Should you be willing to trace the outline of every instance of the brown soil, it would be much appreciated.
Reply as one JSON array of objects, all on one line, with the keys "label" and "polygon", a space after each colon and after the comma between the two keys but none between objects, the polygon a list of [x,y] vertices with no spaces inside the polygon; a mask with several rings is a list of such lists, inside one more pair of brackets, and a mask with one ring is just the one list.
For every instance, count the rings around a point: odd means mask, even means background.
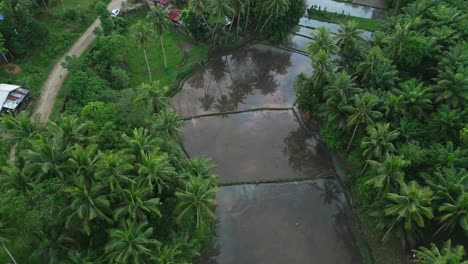
[{"label": "brown soil", "polygon": [[180,48],[184,50],[185,52],[189,52],[192,48],[192,46],[188,43],[184,42],[180,42],[179,44]]},{"label": "brown soil", "polygon": [[10,63],[0,66],[7,72],[12,75],[16,75],[23,71],[22,70],[22,69],[19,65],[11,63]]}]

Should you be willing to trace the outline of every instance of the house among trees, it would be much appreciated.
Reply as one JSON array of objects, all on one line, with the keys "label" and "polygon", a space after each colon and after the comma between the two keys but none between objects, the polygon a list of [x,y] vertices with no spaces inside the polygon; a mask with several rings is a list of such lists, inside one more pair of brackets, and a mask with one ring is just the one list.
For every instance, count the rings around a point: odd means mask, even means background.
[{"label": "house among trees", "polygon": [[22,88],[21,87],[17,85],[7,84],[0,84],[0,107],[1,107],[0,111],[3,112],[9,112],[13,110],[17,110],[18,108],[29,93],[29,90]]},{"label": "house among trees", "polygon": [[169,10],[169,11],[167,15],[170,20],[176,23],[178,23],[181,16],[181,10],[177,9],[173,9]]}]

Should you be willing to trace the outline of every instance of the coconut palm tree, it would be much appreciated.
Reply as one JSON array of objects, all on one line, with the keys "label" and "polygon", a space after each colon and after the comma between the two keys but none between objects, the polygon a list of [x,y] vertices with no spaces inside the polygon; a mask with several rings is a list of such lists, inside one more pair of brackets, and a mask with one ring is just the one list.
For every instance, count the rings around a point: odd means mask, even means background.
[{"label": "coconut palm tree", "polygon": [[163,36],[166,31],[170,29],[171,23],[167,16],[168,13],[166,9],[164,9],[159,5],[157,5],[152,8],[151,9],[147,16],[147,18],[150,22],[152,25],[154,30],[153,30],[160,39],[162,51],[163,52],[164,64],[165,69],[167,72],[167,63],[165,51],[164,47]]},{"label": "coconut palm tree", "polygon": [[169,89],[168,85],[163,87],[159,81],[155,81],[150,84],[151,85],[143,83],[137,88],[138,94],[137,98],[135,100],[135,104],[140,104],[145,103],[152,113],[157,113],[163,109],[164,109],[169,105],[170,99],[165,95]]},{"label": "coconut palm tree", "polygon": [[250,10],[253,0],[244,0],[244,4],[247,8],[247,11],[246,18],[243,31],[245,32],[247,29],[247,28],[249,21],[250,14]]},{"label": "coconut palm tree", "polygon": [[159,209],[160,202],[159,198],[151,198],[152,190],[147,187],[138,187],[132,184],[129,188],[124,189],[122,196],[123,200],[119,207],[115,210],[114,215],[114,220],[126,219],[130,218],[135,221],[140,222],[146,219],[151,214],[161,217],[161,213]]},{"label": "coconut palm tree", "polygon": [[433,132],[433,134],[436,138],[443,134],[445,138],[454,140],[456,142],[459,138],[459,131],[463,128],[465,123],[464,120],[465,120],[464,115],[462,111],[456,108],[451,108],[446,105],[441,105],[437,110],[437,111],[432,113],[430,118],[429,125],[429,130]]},{"label": "coconut palm tree", "polygon": [[329,54],[322,50],[312,56],[312,62],[311,62],[314,72],[311,78],[312,82],[314,86],[314,92],[318,98],[318,102],[322,102],[323,89],[327,84],[331,83],[331,78],[334,72],[335,65],[333,63]]},{"label": "coconut palm tree", "polygon": [[393,222],[398,223],[404,221],[403,225],[406,230],[412,230],[416,227],[422,228],[425,224],[425,221],[433,218],[433,214],[431,206],[433,198],[433,191],[428,187],[422,187],[415,181],[408,182],[408,184],[401,180],[400,185],[400,190],[398,194],[394,193],[388,193],[386,197],[387,197],[389,204],[384,210],[385,215],[393,217]]},{"label": "coconut palm tree", "polygon": [[394,30],[393,34],[389,35],[388,38],[389,50],[390,58],[394,59],[394,60],[399,58],[401,54],[402,49],[408,39],[415,34],[415,32],[411,30],[412,24],[411,22],[406,22],[402,20],[399,20],[395,26],[395,30]]},{"label": "coconut palm tree", "polygon": [[87,140],[87,136],[85,136],[89,127],[89,123],[79,120],[79,118],[71,116],[61,116],[59,122],[57,123],[49,121],[48,125],[48,129],[54,137],[59,137],[63,140],[65,144],[71,146],[77,143],[83,143]]},{"label": "coconut palm tree", "polygon": [[100,153],[97,165],[96,174],[95,172],[96,177],[106,183],[110,189],[111,193],[120,192],[120,194],[123,190],[123,186],[133,183],[136,183],[134,179],[130,175],[133,169],[132,161],[134,161],[134,157],[126,154],[122,151],[114,151],[107,153]]},{"label": "coconut palm tree", "polygon": [[462,107],[468,103],[468,67],[459,66],[456,70],[454,70],[447,68],[440,72],[437,77],[437,84],[433,88],[434,93],[437,95],[436,102],[442,102],[447,104],[455,108]]},{"label": "coconut palm tree", "polygon": [[94,182],[95,178],[96,165],[98,157],[97,154],[98,145],[89,145],[85,147],[81,145],[74,145],[70,150],[69,154],[69,158],[66,162],[63,167],[65,172],[79,176],[83,176],[87,179],[88,183]]},{"label": "coconut palm tree", "polygon": [[374,110],[379,102],[378,98],[374,95],[367,92],[361,95],[354,95],[353,105],[342,106],[343,110],[349,113],[347,120],[347,126],[350,127],[354,126],[352,136],[348,144],[347,151],[349,149],[354,138],[356,132],[360,124],[369,125],[374,124],[375,121],[383,116],[381,112]]},{"label": "coconut palm tree", "polygon": [[265,5],[265,11],[270,14],[269,15],[265,21],[260,31],[262,31],[272,18],[276,18],[281,15],[285,14],[288,11],[289,7],[289,1],[285,0],[270,0],[264,2],[263,5]]},{"label": "coconut palm tree", "polygon": [[165,139],[168,140],[178,140],[178,136],[180,132],[180,128],[182,124],[182,121],[176,112],[170,109],[165,109],[156,115],[154,125],[153,123],[152,129],[155,131]]},{"label": "coconut palm tree", "polygon": [[12,234],[13,233],[13,229],[9,227],[8,228],[6,224],[3,220],[0,220],[0,244],[7,254],[11,260],[14,264],[18,264],[17,263],[14,257],[9,250],[7,246],[7,245],[10,241],[10,238],[9,238]]},{"label": "coconut palm tree", "polygon": [[143,21],[138,21],[134,26],[134,34],[138,44],[143,49],[147,67],[148,72],[150,81],[151,83],[153,82],[150,68],[146,50],[148,42],[150,39],[153,32]]},{"label": "coconut palm tree", "polygon": [[148,130],[141,128],[135,128],[130,136],[125,134],[121,135],[125,144],[126,149],[125,151],[129,154],[134,155],[139,163],[141,159],[141,153],[156,149],[158,141]]},{"label": "coconut palm tree", "polygon": [[151,238],[153,234],[153,228],[148,226],[147,222],[138,223],[131,221],[123,221],[118,229],[111,229],[108,231],[109,237],[108,242],[105,246],[105,251],[107,255],[107,258],[110,263],[123,263],[136,264],[147,263],[152,256],[154,251],[161,242]]},{"label": "coconut palm tree", "polygon": [[16,163],[12,161],[8,161],[5,166],[0,167],[0,184],[1,188],[15,189],[25,192],[32,190],[34,186],[34,182],[31,175],[21,170]]},{"label": "coconut palm tree", "polygon": [[204,158],[191,158],[184,167],[184,171],[190,176],[204,179],[208,179],[213,181],[216,176],[212,174],[212,170],[216,167],[212,163],[211,165],[211,160]]},{"label": "coconut palm tree", "polygon": [[348,105],[348,99],[357,94],[361,93],[362,89],[358,88],[350,77],[346,72],[343,71],[338,73],[333,76],[333,81],[324,88],[323,96],[327,103],[330,101],[334,101],[341,102]]},{"label": "coconut palm tree", "polygon": [[[241,16],[245,11],[245,5],[250,3],[245,3],[245,1],[243,0],[231,0],[231,6],[234,10],[234,13],[232,18],[231,21],[234,22],[235,15],[236,17],[237,15],[236,28],[236,35],[238,36],[239,31],[239,27]],[[233,23],[231,23],[229,30],[231,30]]]},{"label": "coconut palm tree", "polygon": [[41,230],[36,235],[39,240],[39,244],[38,248],[34,251],[33,255],[40,256],[42,257],[44,263],[51,263],[49,264],[61,263],[61,259],[65,252],[69,251],[74,241],[72,238],[65,233],[62,226],[49,226],[45,232]]},{"label": "coconut palm tree", "polygon": [[399,107],[404,109],[403,113],[411,117],[420,117],[424,115],[427,111],[432,108],[431,94],[430,93],[429,88],[424,87],[424,84],[414,79],[412,79],[405,82],[399,84],[400,88],[395,88],[391,89],[391,93],[397,96],[401,96],[402,103]]},{"label": "coconut palm tree", "polygon": [[206,4],[206,0],[190,0],[189,3],[189,9],[194,12],[197,16],[201,16],[203,20],[208,28],[210,27],[204,16],[205,11],[207,3]]},{"label": "coconut palm tree", "polygon": [[110,202],[107,196],[104,192],[104,185],[100,182],[96,182],[91,184],[87,184],[83,176],[75,179],[75,185],[66,189],[66,191],[71,195],[71,204],[61,212],[66,216],[65,228],[69,228],[73,221],[81,222],[80,231],[87,235],[91,235],[91,221],[98,220],[103,220],[110,224],[114,221],[108,216],[108,212],[110,209]]},{"label": "coconut palm tree", "polygon": [[155,188],[158,190],[158,194],[162,194],[164,188],[171,189],[169,183],[174,182],[175,178],[177,174],[174,167],[170,163],[166,154],[161,153],[158,151],[153,150],[148,152],[142,152],[141,157],[142,157],[141,162],[138,166],[138,174],[137,181],[140,187],[148,186],[152,189]]},{"label": "coconut palm tree", "polygon": [[367,136],[362,140],[361,147],[364,149],[363,154],[364,157],[369,160],[374,160],[381,161],[391,153],[395,152],[396,150],[392,142],[398,138],[399,134],[398,130],[390,130],[390,124],[376,123],[378,124],[368,126],[366,130],[367,130]]},{"label": "coconut palm tree", "polygon": [[35,121],[31,119],[26,111],[22,111],[18,116],[10,115],[3,115],[0,119],[0,141],[3,150],[10,150],[14,146],[21,145],[29,140],[34,138],[41,130],[40,125]]},{"label": "coconut palm tree", "polygon": [[57,138],[49,139],[41,137],[40,139],[31,142],[31,148],[20,153],[27,162],[24,169],[26,173],[31,173],[31,175],[35,175],[36,179],[40,180],[46,178],[63,177],[63,164],[68,158],[68,154],[67,156],[68,149],[64,147],[63,142]]},{"label": "coconut palm tree", "polygon": [[344,55],[349,53],[351,49],[356,48],[354,47],[364,40],[361,35],[364,31],[357,28],[357,23],[353,20],[348,20],[347,22],[341,23],[335,38],[337,42],[336,45],[340,49],[340,53]]},{"label": "coconut palm tree", "polygon": [[200,227],[204,227],[206,222],[210,219],[215,219],[215,215],[212,211],[216,203],[215,199],[217,188],[212,186],[211,180],[197,178],[191,177],[189,181],[185,184],[185,188],[175,193],[178,200],[178,204],[176,208],[176,211],[178,215],[176,220],[179,224],[185,217],[194,217],[196,222],[196,227],[197,231]]},{"label": "coconut palm tree", "polygon": [[382,51],[379,46],[374,46],[365,53],[364,56],[363,60],[357,65],[355,74],[353,75],[360,77],[360,80],[367,80],[369,77],[370,73],[374,72],[377,66],[387,60],[386,59]]},{"label": "coconut palm tree", "polygon": [[445,201],[438,209],[441,214],[440,218],[438,219],[441,224],[442,222],[442,229],[448,229],[452,232],[457,225],[468,235],[468,192],[462,189],[457,196],[442,192],[438,193],[438,196]]},{"label": "coconut palm tree", "polygon": [[213,42],[215,33],[220,23],[224,25],[226,16],[230,16],[233,12],[234,14],[234,9],[229,5],[229,1],[221,0],[209,0],[208,7],[209,13],[210,11],[212,21],[215,23],[215,27],[214,27],[211,39],[211,42]]},{"label": "coconut palm tree", "polygon": [[372,179],[366,182],[366,183],[371,185],[377,189],[379,194],[386,194],[390,191],[392,187],[397,187],[397,183],[404,180],[405,173],[404,173],[403,169],[411,163],[408,161],[403,159],[401,156],[390,155],[385,158],[383,162],[380,162],[372,160],[368,160],[368,162],[371,166],[371,171]]},{"label": "coconut palm tree", "polygon": [[419,250],[413,250],[415,257],[414,263],[419,264],[443,264],[441,263],[448,264],[468,264],[468,260],[464,260],[465,252],[463,246],[459,245],[455,247],[452,247],[451,240],[447,240],[441,250],[435,245],[436,244],[431,243],[429,248],[423,247],[419,247]]},{"label": "coconut palm tree", "polygon": [[439,217],[437,219],[441,225],[437,233],[443,230],[448,231],[450,235],[456,227],[460,227],[462,231],[468,234],[468,195],[467,191],[468,181],[468,172],[464,169],[458,169],[452,166],[453,167],[446,167],[441,169],[437,169],[431,174],[424,173],[422,176],[425,180],[436,192],[436,201],[438,204]]},{"label": "coconut palm tree", "polygon": [[337,47],[331,35],[331,31],[327,28],[323,27],[318,27],[315,32],[315,33],[311,35],[312,40],[306,47],[307,51],[311,54],[313,55],[319,52],[320,51],[324,51],[329,54],[331,54],[337,51]]}]

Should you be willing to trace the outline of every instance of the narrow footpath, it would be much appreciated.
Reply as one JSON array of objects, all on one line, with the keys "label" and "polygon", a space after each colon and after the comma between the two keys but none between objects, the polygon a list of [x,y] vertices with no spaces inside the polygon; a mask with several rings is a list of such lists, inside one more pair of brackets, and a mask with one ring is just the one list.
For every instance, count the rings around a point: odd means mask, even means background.
[{"label": "narrow footpath", "polygon": [[[80,56],[93,41],[97,37],[93,32],[96,28],[100,26],[100,21],[98,17],[84,33],[62,57],[57,62],[48,76],[41,89],[41,93],[36,102],[34,113],[39,115],[39,119],[43,124],[49,119],[55,100],[64,80],[68,74],[67,69],[63,68],[62,65],[66,56]],[[116,8],[120,8],[121,4],[121,0],[112,0],[108,7],[108,11]]]}]

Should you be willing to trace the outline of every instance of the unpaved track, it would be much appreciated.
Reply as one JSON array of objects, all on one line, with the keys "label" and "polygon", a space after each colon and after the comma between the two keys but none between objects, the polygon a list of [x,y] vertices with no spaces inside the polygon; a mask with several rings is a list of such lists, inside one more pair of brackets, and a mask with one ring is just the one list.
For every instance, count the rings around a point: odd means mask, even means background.
[{"label": "unpaved track", "polygon": [[[96,19],[92,24],[85,32],[73,45],[64,56],[60,58],[54,66],[48,77],[41,88],[41,94],[36,102],[36,106],[34,110],[34,114],[39,116],[39,120],[43,123],[49,119],[56,97],[61,86],[68,73],[66,69],[61,66],[66,56],[80,56],[96,37],[94,33],[93,34],[94,29],[100,26],[100,20]],[[121,4],[121,0],[112,0],[108,7],[109,10],[119,8]]]}]

